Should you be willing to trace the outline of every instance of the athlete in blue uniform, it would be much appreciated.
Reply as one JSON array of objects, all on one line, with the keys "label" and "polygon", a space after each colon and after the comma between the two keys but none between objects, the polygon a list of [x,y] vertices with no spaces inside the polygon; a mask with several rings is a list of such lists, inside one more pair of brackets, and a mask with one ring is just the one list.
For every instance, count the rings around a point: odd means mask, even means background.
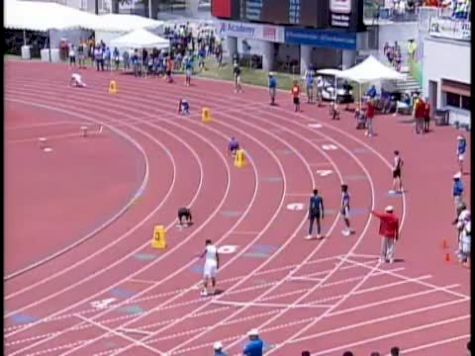
[{"label": "athlete in blue uniform", "polygon": [[306,239],[311,239],[312,235],[314,222],[316,222],[317,226],[317,239],[322,239],[321,232],[321,228],[320,219],[324,219],[324,210],[323,201],[322,197],[318,195],[318,189],[313,189],[313,195],[310,199],[309,208],[309,223],[310,221],[309,229],[309,233]]}]

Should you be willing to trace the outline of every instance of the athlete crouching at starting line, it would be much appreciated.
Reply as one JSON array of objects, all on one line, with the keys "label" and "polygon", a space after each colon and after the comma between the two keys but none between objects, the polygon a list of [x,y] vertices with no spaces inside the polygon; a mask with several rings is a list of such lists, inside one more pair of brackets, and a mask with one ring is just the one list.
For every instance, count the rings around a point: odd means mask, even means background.
[{"label": "athlete crouching at starting line", "polygon": [[189,115],[190,113],[189,109],[190,109],[189,103],[188,103],[186,99],[180,99],[178,109],[178,113],[182,115]]},{"label": "athlete crouching at starting line", "polygon": [[86,85],[82,80],[82,78],[80,74],[78,73],[73,73],[70,80],[70,84],[71,86],[80,87],[86,87]]},{"label": "athlete crouching at starting line", "polygon": [[178,209],[178,218],[180,226],[184,226],[182,225],[188,226],[192,225],[192,217],[191,210],[185,207]]},{"label": "athlete crouching at starting line", "polygon": [[233,137],[232,137],[228,145],[228,152],[233,156],[237,155],[236,154],[236,151],[240,149],[240,146],[238,141]]}]

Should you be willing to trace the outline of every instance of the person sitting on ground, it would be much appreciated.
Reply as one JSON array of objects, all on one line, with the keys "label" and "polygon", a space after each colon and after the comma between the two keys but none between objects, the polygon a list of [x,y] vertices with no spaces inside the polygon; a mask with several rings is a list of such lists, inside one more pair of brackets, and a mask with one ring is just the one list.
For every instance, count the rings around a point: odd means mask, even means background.
[{"label": "person sitting on ground", "polygon": [[214,356],[227,356],[227,353],[226,353],[222,350],[223,346],[221,342],[216,342],[213,344]]},{"label": "person sitting on ground", "polygon": [[190,114],[189,109],[189,104],[186,99],[180,99],[179,104],[178,113],[182,115],[188,115]]},{"label": "person sitting on ground", "polygon": [[188,226],[192,224],[192,216],[191,211],[189,208],[183,207],[178,210],[178,217],[179,223],[182,227],[183,225]]},{"label": "person sitting on ground", "polygon": [[228,149],[229,153],[233,156],[235,156],[236,152],[236,151],[240,149],[240,147],[239,143],[235,137],[232,137],[228,145]]},{"label": "person sitting on ground", "polygon": [[86,85],[82,80],[82,78],[80,74],[78,73],[73,73],[70,80],[70,84],[71,86],[80,87],[86,87]]},{"label": "person sitting on ground", "polygon": [[253,329],[248,332],[249,342],[244,348],[243,353],[243,355],[250,356],[262,356],[263,354],[263,341],[259,338],[259,334],[257,329]]}]

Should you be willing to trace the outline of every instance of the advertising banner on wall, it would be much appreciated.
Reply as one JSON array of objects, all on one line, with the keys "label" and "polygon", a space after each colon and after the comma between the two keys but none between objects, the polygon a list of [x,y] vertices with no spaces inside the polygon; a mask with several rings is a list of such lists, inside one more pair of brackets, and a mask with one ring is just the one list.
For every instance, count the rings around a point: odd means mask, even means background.
[{"label": "advertising banner on wall", "polygon": [[437,18],[433,17],[430,21],[429,33],[431,36],[445,38],[470,41],[471,37],[471,21],[465,21]]},{"label": "advertising banner on wall", "polygon": [[303,45],[310,45],[308,46],[345,50],[356,50],[357,46],[357,38],[356,33],[334,31],[322,30],[317,30],[294,28],[285,28],[285,43]]},{"label": "advertising banner on wall", "polygon": [[255,40],[260,40],[280,43],[284,43],[285,39],[284,31],[284,27],[269,25],[256,24],[236,22],[226,21],[220,21],[218,29],[218,35],[222,37],[231,36],[248,39]]}]

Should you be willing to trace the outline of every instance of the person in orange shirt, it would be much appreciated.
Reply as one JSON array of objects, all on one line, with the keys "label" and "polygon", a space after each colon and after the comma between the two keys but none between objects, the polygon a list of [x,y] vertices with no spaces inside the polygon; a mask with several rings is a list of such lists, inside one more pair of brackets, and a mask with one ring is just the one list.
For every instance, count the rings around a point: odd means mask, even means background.
[{"label": "person in orange shirt", "polygon": [[414,106],[414,111],[413,115],[415,120],[415,126],[416,134],[422,134],[423,132],[424,125],[425,107],[425,103],[421,96],[420,97],[416,99]]},{"label": "person in orange shirt", "polygon": [[381,263],[385,262],[394,263],[394,256],[395,244],[399,237],[399,220],[394,214],[394,208],[391,206],[387,206],[385,209],[385,213],[379,213],[371,210],[371,214],[379,218],[380,220],[380,224],[379,233],[382,237],[381,255],[380,260]]},{"label": "person in orange shirt", "polygon": [[292,86],[291,93],[293,98],[293,102],[295,107],[295,112],[300,112],[300,87],[298,83],[298,81],[294,81],[293,88]]}]

